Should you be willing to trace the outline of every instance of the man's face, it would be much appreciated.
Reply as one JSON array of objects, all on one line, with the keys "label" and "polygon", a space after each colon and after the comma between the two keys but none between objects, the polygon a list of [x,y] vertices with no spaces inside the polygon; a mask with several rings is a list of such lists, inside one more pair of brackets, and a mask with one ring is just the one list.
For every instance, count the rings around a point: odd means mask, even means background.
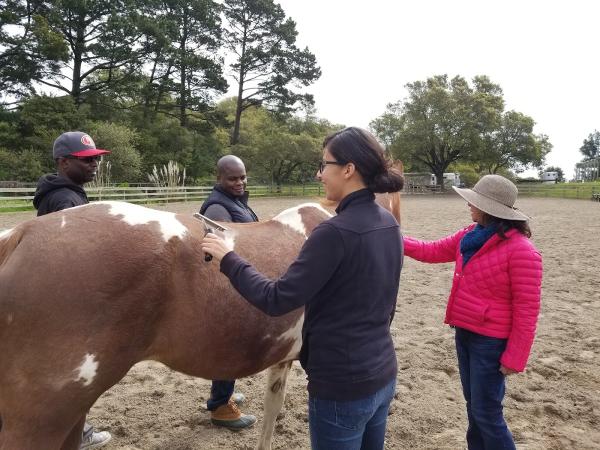
[{"label": "man's face", "polygon": [[244,194],[247,182],[246,171],[243,164],[229,164],[223,168],[222,172],[218,177],[218,182],[226,192],[238,197]]},{"label": "man's face", "polygon": [[76,184],[82,185],[93,180],[96,175],[100,158],[100,156],[88,157],[76,157],[70,156],[68,157],[60,158],[59,163],[60,172]]}]

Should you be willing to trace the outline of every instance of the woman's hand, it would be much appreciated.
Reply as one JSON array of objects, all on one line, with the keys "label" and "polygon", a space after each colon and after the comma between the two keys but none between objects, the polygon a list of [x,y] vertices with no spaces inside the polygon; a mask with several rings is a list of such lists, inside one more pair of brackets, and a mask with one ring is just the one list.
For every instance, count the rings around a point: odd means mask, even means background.
[{"label": "woman's hand", "polygon": [[203,239],[201,245],[203,251],[213,256],[213,258],[220,262],[226,254],[232,251],[233,249],[229,243],[223,239],[216,235],[212,233],[207,233]]},{"label": "woman's hand", "polygon": [[517,371],[502,365],[500,367],[500,372],[504,375],[506,376],[517,373]]}]

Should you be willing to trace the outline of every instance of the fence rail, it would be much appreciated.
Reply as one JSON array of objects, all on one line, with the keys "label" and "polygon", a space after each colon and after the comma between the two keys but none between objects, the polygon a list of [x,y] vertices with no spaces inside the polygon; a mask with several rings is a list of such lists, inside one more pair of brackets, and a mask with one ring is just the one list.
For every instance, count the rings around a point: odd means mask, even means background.
[{"label": "fence rail", "polygon": [[[85,188],[90,201],[103,200],[115,200],[136,203],[163,203],[187,201],[203,201],[210,193],[212,186],[193,186],[175,187],[138,186],[134,187],[121,187]],[[554,197],[559,198],[588,199],[600,199],[600,185],[581,184],[547,185],[518,185],[520,196]],[[278,187],[269,185],[256,185],[247,187],[253,197],[299,196],[318,197],[323,196],[324,192],[320,183],[300,185],[286,185]],[[33,208],[32,202],[36,187],[0,188],[0,212],[6,211],[25,210]],[[407,184],[402,192],[402,195],[433,194],[453,193],[451,189],[440,191],[438,186],[420,186]]]},{"label": "fence rail", "polygon": [[[169,187],[141,186],[139,187],[120,187],[86,188],[86,192],[90,201],[105,200],[115,200],[133,203],[165,203],[187,201],[201,201],[207,198],[213,186],[191,186]],[[257,185],[247,187],[253,197],[284,196],[321,196],[323,193],[321,184],[306,184],[304,185],[288,185],[279,187],[267,185]],[[35,187],[21,187],[19,188],[0,188],[0,212],[18,209],[29,209],[33,207],[32,202],[35,192]]]}]

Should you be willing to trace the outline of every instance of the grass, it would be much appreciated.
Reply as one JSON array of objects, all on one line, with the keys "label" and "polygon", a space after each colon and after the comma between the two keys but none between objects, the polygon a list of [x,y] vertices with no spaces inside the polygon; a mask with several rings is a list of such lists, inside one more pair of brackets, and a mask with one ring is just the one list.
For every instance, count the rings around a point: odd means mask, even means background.
[{"label": "grass", "polygon": [[519,195],[524,196],[544,197],[555,198],[580,199],[591,200],[593,193],[600,193],[600,182],[589,182],[587,183],[571,183],[549,184],[539,184],[525,185],[521,184],[518,186],[519,190]]}]

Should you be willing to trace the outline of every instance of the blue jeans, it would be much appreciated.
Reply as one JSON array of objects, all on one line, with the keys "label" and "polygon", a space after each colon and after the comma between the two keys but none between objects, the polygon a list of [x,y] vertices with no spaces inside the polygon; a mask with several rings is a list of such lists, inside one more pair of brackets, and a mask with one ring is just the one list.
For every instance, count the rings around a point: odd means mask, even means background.
[{"label": "blue jeans", "polygon": [[480,335],[460,328],[456,328],[455,340],[461,381],[466,402],[468,419],[467,442],[469,450],[515,450],[514,442],[503,415],[503,407],[502,403],[505,392],[505,377],[500,371],[500,358],[505,349],[507,340]]},{"label": "blue jeans", "polygon": [[343,402],[319,399],[309,395],[309,425],[312,450],[382,450],[384,446],[385,431],[389,407],[395,391],[395,379],[387,385],[372,395],[359,400]]},{"label": "blue jeans", "polygon": [[207,402],[207,409],[210,411],[214,411],[220,406],[227,404],[234,392],[235,380],[229,381],[225,380],[212,381],[211,392],[211,396]]}]

